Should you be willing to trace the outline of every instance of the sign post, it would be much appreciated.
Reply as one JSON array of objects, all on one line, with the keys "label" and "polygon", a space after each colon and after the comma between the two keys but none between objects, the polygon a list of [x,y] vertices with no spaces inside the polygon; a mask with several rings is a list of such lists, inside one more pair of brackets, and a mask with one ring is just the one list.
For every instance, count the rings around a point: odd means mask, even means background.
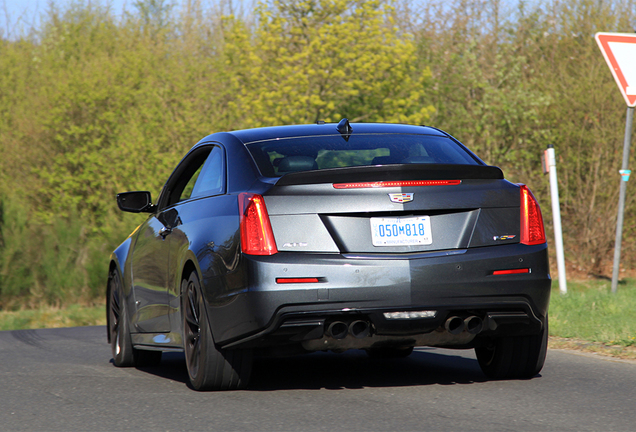
[{"label": "sign post", "polygon": [[634,108],[636,104],[636,34],[610,33],[596,33],[595,38],[602,53],[628,106],[627,111],[622,166],[619,172],[621,176],[619,195],[619,205],[617,219],[617,223],[611,292],[616,294],[619,276],[620,260],[626,189],[631,172],[628,168]]},{"label": "sign post", "polygon": [[555,151],[554,147],[550,143],[542,158],[544,174],[549,174],[549,179],[552,205],[553,223],[555,238],[555,244],[560,293],[567,294],[567,283],[564,253],[562,229],[559,198]]}]

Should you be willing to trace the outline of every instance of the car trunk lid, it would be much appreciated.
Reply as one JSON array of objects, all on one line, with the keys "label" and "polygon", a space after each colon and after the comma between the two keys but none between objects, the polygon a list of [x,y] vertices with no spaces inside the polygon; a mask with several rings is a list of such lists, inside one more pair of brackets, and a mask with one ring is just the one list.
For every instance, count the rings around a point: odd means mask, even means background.
[{"label": "car trunk lid", "polygon": [[293,173],[283,176],[264,196],[279,251],[329,252],[336,253],[406,253],[439,251],[519,242],[519,187],[504,180],[501,170],[497,167],[473,165],[419,165],[418,164],[355,167]]}]

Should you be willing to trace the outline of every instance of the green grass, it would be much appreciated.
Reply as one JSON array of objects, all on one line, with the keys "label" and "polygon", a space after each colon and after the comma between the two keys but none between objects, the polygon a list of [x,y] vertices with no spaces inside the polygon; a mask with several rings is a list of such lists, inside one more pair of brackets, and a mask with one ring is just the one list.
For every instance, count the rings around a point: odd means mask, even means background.
[{"label": "green grass", "polygon": [[12,311],[4,311],[0,312],[0,330],[9,330],[81,326],[102,325],[106,325],[105,306],[91,306],[71,305],[65,308],[58,308],[50,307],[41,309]]},{"label": "green grass", "polygon": [[628,278],[624,284],[619,284],[616,295],[610,292],[610,282],[595,280],[576,282],[568,282],[568,293],[562,296],[558,289],[558,281],[554,281],[549,313],[550,321],[550,335],[553,336],[627,347],[636,347],[636,281]]}]

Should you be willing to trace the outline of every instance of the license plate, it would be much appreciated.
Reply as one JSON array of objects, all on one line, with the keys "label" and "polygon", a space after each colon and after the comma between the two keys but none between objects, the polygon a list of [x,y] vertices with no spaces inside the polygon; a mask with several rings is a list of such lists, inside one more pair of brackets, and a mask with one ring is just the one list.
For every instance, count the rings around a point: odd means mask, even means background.
[{"label": "license plate", "polygon": [[419,217],[397,218],[370,218],[371,226],[372,240],[373,246],[392,246],[415,245],[428,245],[432,244],[432,236],[431,225],[429,216],[417,216]]}]

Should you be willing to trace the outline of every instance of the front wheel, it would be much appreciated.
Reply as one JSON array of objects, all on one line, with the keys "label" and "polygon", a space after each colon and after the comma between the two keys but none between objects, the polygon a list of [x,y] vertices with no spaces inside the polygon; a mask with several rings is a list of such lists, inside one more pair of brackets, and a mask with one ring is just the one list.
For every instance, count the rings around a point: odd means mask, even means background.
[{"label": "front wheel", "polygon": [[128,326],[126,303],[120,276],[117,270],[112,270],[109,276],[108,291],[108,329],[112,355],[115,366],[122,367],[127,367],[134,366],[134,359],[132,343]]},{"label": "front wheel", "polygon": [[493,379],[528,379],[537,375],[543,367],[547,351],[548,333],[548,320],[547,315],[542,331],[536,335],[497,338],[493,340],[486,346],[475,348],[476,355],[480,366],[485,375]]},{"label": "front wheel", "polygon": [[111,345],[111,350],[114,364],[118,367],[147,366],[154,366],[160,363],[162,355],[162,351],[154,351],[138,350],[133,347],[130,332],[126,300],[118,271],[114,268],[109,275],[107,308],[108,312],[107,323],[108,321],[108,333]]},{"label": "front wheel", "polygon": [[247,350],[223,350],[216,346],[211,331],[198,277],[196,272],[192,272],[182,283],[181,287],[182,297],[181,309],[183,322],[183,335],[186,364],[191,384],[195,390],[229,390],[242,389],[247,386],[251,372],[252,360],[252,352]]}]

